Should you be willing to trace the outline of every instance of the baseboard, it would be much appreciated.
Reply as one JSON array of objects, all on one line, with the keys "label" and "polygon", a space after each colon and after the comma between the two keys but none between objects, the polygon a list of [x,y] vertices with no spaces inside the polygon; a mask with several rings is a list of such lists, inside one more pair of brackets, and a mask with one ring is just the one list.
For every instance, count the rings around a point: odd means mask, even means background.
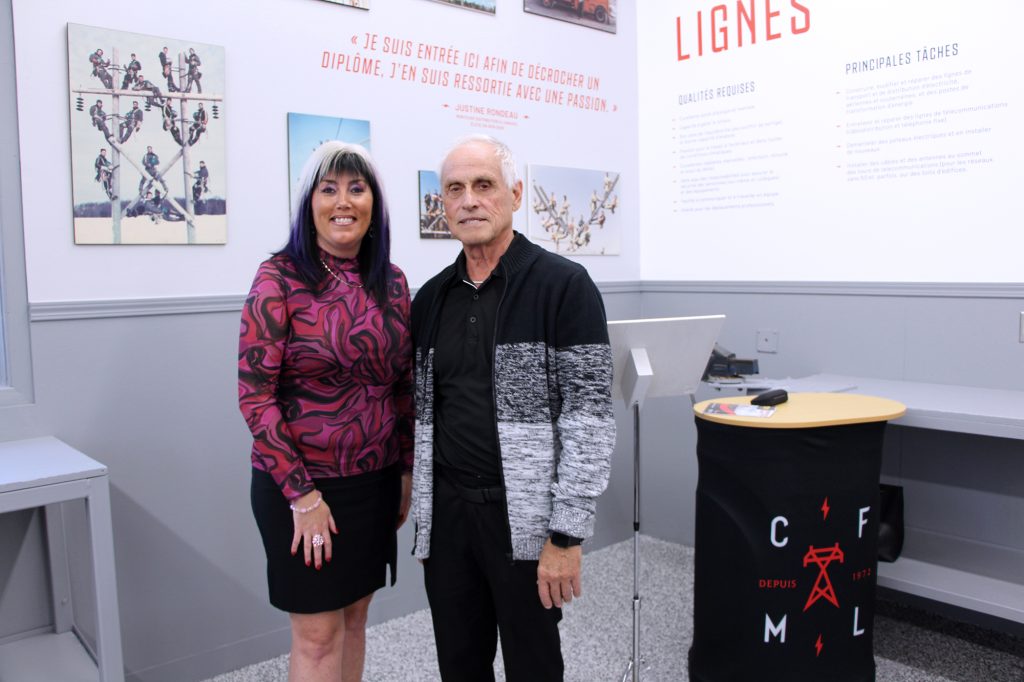
[{"label": "baseboard", "polygon": [[140,670],[126,670],[125,682],[180,682],[205,680],[215,676],[273,658],[288,652],[290,648],[290,626],[281,629],[219,647],[215,649]]}]

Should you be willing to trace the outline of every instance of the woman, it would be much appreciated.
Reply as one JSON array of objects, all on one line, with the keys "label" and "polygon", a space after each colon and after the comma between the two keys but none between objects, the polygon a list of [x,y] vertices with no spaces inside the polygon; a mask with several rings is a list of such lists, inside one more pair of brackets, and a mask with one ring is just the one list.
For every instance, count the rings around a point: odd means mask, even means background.
[{"label": "woman", "polygon": [[251,502],[267,555],[270,602],[291,615],[292,641],[289,680],[360,680],[365,652],[365,620],[373,592],[384,585],[387,565],[395,582],[396,532],[407,516],[411,489],[413,398],[408,286],[402,272],[390,262],[389,218],[377,173],[364,148],[331,140],[320,146],[305,164],[293,208],[288,245],[260,265],[242,314],[239,360],[239,403],[253,436]]}]

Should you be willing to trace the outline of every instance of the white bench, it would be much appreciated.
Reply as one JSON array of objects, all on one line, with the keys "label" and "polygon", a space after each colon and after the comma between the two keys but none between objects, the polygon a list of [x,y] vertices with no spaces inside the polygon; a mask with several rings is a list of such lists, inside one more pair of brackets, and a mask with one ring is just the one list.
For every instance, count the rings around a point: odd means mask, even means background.
[{"label": "white bench", "polygon": [[[115,572],[108,475],[106,467],[55,438],[47,437],[0,443],[0,513],[44,507],[53,611],[54,633],[27,637],[0,646],[0,680],[38,679],[42,680],[123,682],[124,677]],[[66,553],[60,503],[84,499],[90,533],[97,620],[95,660],[74,634],[70,579]]]}]

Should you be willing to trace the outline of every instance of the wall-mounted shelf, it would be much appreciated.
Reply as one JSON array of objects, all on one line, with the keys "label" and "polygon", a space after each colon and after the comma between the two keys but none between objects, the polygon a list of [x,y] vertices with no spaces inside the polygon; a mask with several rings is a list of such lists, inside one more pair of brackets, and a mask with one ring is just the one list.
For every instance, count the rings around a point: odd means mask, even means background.
[{"label": "wall-mounted shelf", "polygon": [[877,585],[925,598],[1017,622],[1024,623],[1024,585],[1009,582],[909,558],[901,558],[893,563],[879,563]]}]

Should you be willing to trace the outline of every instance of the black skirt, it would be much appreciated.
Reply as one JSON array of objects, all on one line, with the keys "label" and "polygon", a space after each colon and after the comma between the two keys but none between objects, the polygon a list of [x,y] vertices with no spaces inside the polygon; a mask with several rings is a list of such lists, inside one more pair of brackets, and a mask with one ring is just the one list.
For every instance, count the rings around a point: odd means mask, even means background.
[{"label": "black skirt", "polygon": [[401,491],[399,467],[392,467],[362,475],[313,480],[329,507],[339,532],[333,536],[332,561],[323,563],[321,570],[305,565],[303,544],[294,557],[290,552],[294,529],[289,503],[270,474],[252,469],[251,502],[266,554],[270,603],[277,608],[292,613],[316,613],[337,610],[355,602],[385,585],[388,566],[391,572],[391,585],[395,582],[397,543],[396,523]]}]

